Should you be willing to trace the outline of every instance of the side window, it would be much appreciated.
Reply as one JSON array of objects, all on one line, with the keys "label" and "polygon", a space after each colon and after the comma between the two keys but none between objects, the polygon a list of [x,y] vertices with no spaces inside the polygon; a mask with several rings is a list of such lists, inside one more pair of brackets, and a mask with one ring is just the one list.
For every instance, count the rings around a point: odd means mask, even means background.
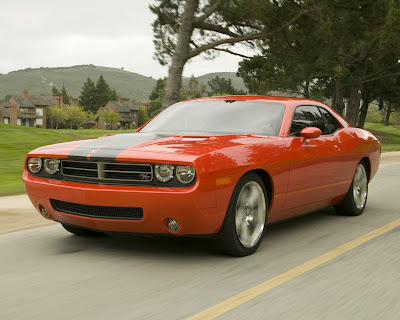
[{"label": "side window", "polygon": [[326,121],[326,133],[323,132],[323,134],[332,134],[338,130],[341,126],[339,125],[337,121],[328,111],[323,108],[319,108],[320,111],[324,117]]},{"label": "side window", "polygon": [[290,132],[290,136],[300,136],[300,131],[307,127],[316,127],[320,129],[324,135],[325,127],[326,123],[324,118],[320,112],[318,106],[300,106],[296,108],[294,114]]}]

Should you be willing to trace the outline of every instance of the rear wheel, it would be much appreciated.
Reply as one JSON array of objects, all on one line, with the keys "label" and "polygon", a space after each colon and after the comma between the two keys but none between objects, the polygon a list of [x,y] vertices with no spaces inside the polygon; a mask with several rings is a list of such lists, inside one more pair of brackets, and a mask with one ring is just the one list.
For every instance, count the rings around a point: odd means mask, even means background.
[{"label": "rear wheel", "polygon": [[345,197],[335,208],[336,212],[341,214],[353,216],[357,216],[363,213],[366,205],[368,193],[368,179],[366,165],[362,162],[360,162],[357,167],[354,175],[352,183]]},{"label": "rear wheel", "polygon": [[69,231],[69,232],[79,236],[91,237],[102,236],[105,234],[103,233],[87,229],[72,225],[62,223],[62,227],[63,226],[65,230]]},{"label": "rear wheel", "polygon": [[224,251],[235,256],[246,256],[255,252],[261,243],[267,215],[267,195],[263,180],[256,174],[251,172],[244,175],[239,181],[235,188],[230,201],[223,225],[220,232],[220,238]]}]

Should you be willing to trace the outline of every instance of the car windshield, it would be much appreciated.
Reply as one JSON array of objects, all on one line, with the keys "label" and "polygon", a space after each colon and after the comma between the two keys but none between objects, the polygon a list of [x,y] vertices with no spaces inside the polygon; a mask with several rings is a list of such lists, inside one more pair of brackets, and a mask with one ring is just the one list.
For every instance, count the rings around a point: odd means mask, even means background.
[{"label": "car windshield", "polygon": [[146,132],[161,133],[179,135],[209,135],[238,134],[245,134],[278,136],[284,112],[285,106],[279,103],[260,101],[222,100],[203,100],[199,101],[194,101],[178,103],[167,108],[144,127],[140,132]]}]

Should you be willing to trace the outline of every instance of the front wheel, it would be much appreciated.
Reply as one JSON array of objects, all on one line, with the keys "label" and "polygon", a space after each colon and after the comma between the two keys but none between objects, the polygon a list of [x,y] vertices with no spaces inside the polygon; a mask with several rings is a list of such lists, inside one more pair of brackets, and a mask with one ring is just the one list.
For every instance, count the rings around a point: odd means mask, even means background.
[{"label": "front wheel", "polygon": [[255,252],[261,243],[264,229],[266,223],[268,202],[266,190],[263,181],[256,173],[251,172],[244,175],[239,181],[235,188],[230,201],[223,225],[220,232],[220,239],[224,249],[228,253],[235,256],[246,256]]},{"label": "front wheel", "polygon": [[360,162],[357,167],[354,175],[352,183],[345,197],[335,208],[337,213],[352,216],[357,216],[362,214],[365,208],[367,200],[368,192],[368,179],[366,165],[362,162]]}]

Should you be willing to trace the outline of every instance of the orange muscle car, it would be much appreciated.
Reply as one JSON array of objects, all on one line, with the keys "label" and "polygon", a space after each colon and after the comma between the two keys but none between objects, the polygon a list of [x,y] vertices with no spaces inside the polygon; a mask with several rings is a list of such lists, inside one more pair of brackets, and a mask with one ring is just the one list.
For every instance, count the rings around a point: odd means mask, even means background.
[{"label": "orange muscle car", "polygon": [[357,216],[362,213],[366,205],[369,182],[377,171],[380,159],[380,143],[371,133],[351,126],[328,106],[318,101],[294,98],[251,96],[224,96],[180,102],[168,108],[134,133],[110,135],[100,138],[45,146],[32,151],[27,155],[23,177],[27,193],[34,206],[45,218],[60,222],[66,230],[78,235],[87,236],[110,232],[124,232],[144,234],[166,234],[178,236],[216,235],[225,250],[231,254],[241,256],[252,254],[260,245],[265,225],[333,205],[338,213]]}]

